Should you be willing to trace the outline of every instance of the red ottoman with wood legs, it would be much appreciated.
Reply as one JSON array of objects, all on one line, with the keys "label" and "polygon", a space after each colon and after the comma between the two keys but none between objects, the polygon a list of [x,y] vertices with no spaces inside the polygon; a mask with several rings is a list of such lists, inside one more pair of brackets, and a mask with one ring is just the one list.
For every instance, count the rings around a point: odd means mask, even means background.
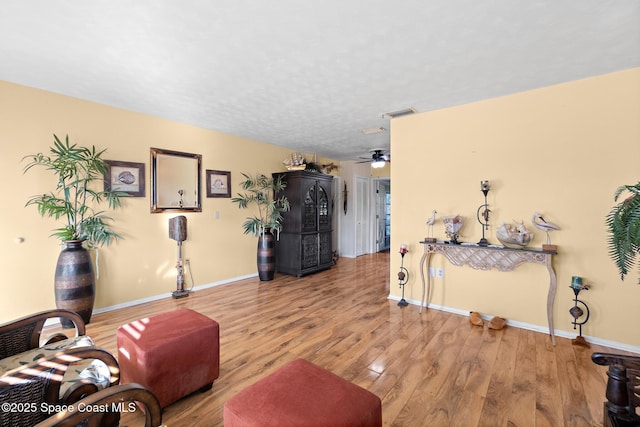
[{"label": "red ottoman with wood legs", "polygon": [[287,364],[271,374],[238,393],[225,403],[223,414],[225,427],[264,427],[268,426],[289,427],[382,427],[382,411],[380,398],[371,392],[303,359],[298,359]]},{"label": "red ottoman with wood legs", "polygon": [[163,408],[183,397],[197,390],[204,391],[210,389],[214,381],[219,375],[219,326],[217,322],[201,314],[189,309],[180,309],[151,317],[138,320],[122,326],[117,331],[118,360],[121,372],[121,383],[135,382],[144,386],[155,394]]}]

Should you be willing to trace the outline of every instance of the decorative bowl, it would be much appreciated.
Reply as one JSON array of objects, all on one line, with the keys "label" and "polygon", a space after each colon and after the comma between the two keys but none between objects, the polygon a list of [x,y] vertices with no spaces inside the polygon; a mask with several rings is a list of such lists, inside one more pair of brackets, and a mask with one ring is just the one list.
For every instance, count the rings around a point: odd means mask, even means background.
[{"label": "decorative bowl", "polygon": [[519,249],[526,247],[530,242],[534,234],[526,229],[523,223],[510,224],[502,223],[500,227],[497,229],[496,234],[497,239],[502,243],[502,245],[508,248]]}]

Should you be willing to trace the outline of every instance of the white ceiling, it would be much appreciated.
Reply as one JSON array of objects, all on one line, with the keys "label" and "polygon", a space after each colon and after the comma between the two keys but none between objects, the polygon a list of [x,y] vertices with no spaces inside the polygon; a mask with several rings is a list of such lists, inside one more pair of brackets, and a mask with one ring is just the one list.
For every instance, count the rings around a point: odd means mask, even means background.
[{"label": "white ceiling", "polygon": [[55,0],[4,0],[0,9],[0,79],[172,120],[341,160],[357,159],[373,148],[389,149],[389,131],[365,136],[360,130],[381,126],[388,129],[390,123],[381,113],[412,107],[423,112],[640,66],[640,0],[631,0],[275,0]]}]

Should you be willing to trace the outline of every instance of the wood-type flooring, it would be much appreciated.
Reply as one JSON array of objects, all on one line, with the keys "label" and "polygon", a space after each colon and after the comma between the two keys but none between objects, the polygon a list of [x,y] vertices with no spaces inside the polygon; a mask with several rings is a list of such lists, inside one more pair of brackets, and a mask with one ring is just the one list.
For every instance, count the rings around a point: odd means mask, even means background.
[{"label": "wood-type flooring", "polygon": [[195,393],[167,407],[163,414],[163,423],[169,427],[223,426],[223,404],[236,393],[290,361],[302,357],[373,392],[381,398],[384,426],[583,426],[602,425],[602,409],[606,379],[606,368],[593,364],[590,358],[594,351],[617,352],[594,344],[590,349],[572,345],[571,340],[558,337],[556,346],[551,346],[549,335],[508,326],[501,331],[470,325],[469,317],[431,309],[420,314],[416,305],[400,308],[389,296],[389,286],[399,286],[395,280],[389,283],[389,252],[362,256],[355,259],[340,258],[332,269],[301,278],[279,274],[270,282],[249,279],[194,292],[189,297],[177,300],[170,298],[94,315],[86,330],[97,344],[116,354],[116,328],[131,321],[182,307],[191,308],[216,320],[220,325],[220,375],[209,392]]}]

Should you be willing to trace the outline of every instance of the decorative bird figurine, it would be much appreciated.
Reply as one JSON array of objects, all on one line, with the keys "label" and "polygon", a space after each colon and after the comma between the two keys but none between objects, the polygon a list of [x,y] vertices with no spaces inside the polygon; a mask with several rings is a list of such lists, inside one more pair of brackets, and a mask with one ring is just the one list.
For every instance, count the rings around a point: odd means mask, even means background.
[{"label": "decorative bird figurine", "polygon": [[432,237],[433,233],[433,225],[435,224],[435,220],[437,212],[438,211],[434,210],[433,209],[431,218],[429,218],[426,222],[427,227],[428,225],[428,236],[431,237]]},{"label": "decorative bird figurine", "polygon": [[532,222],[535,227],[545,232],[547,236],[547,244],[550,244],[550,240],[549,231],[554,230],[560,230],[560,227],[552,223],[546,221],[539,212],[534,212],[532,216]]}]

